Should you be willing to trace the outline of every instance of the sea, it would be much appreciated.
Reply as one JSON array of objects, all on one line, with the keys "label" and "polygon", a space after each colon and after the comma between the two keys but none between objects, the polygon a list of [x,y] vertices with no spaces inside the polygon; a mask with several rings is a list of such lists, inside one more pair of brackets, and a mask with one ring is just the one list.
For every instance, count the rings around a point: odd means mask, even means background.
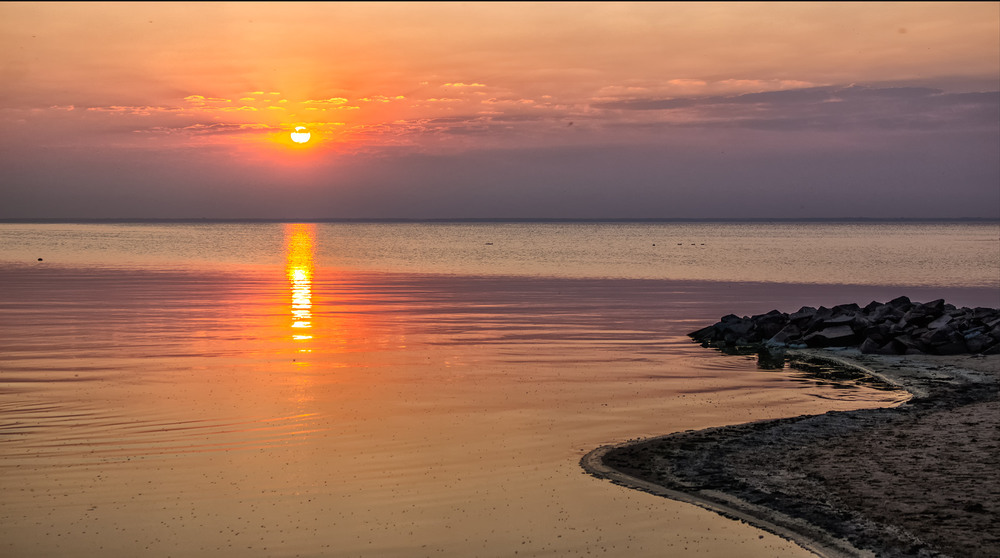
[{"label": "sea", "polygon": [[794,368],[760,367],[754,355],[731,355],[697,345],[686,335],[729,314],[746,315],[908,296],[919,303],[942,298],[954,305],[1000,307],[1000,221],[973,221],[393,222],[0,222],[0,557],[571,556],[810,556],[795,543],[691,505],[639,492],[586,475],[579,458],[597,446],[692,429],[837,410],[898,405],[909,397],[892,387]]}]

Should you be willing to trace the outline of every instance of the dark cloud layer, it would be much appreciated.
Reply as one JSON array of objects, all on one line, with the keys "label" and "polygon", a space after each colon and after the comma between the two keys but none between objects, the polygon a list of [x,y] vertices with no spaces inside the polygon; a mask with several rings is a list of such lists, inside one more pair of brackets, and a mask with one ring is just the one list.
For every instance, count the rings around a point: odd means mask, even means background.
[{"label": "dark cloud layer", "polygon": [[873,87],[852,85],[820,87],[753,93],[731,96],[690,97],[661,99],[630,99],[593,104],[595,108],[620,111],[682,111],[693,117],[680,120],[674,125],[682,126],[741,127],[775,130],[870,128],[895,129],[996,128],[1000,113],[1000,92],[946,93],[937,89],[917,87]]},{"label": "dark cloud layer", "polygon": [[281,218],[546,218],[849,217],[1000,217],[1000,160],[1000,138],[994,131],[975,130],[913,135],[876,130],[862,138],[846,133],[839,142],[828,134],[782,134],[752,129],[708,131],[695,143],[691,133],[659,144],[490,149],[436,155],[416,153],[404,147],[320,162],[310,169],[270,168],[219,153],[161,152],[138,158],[119,157],[116,153],[52,150],[51,163],[41,170],[14,147],[0,154],[0,165],[6,170],[0,202],[0,217]]}]

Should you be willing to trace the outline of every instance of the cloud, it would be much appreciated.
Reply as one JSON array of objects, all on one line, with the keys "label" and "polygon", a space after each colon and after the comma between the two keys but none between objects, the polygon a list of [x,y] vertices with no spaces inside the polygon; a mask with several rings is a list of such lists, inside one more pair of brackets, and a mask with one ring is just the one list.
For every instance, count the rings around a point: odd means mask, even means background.
[{"label": "cloud", "polygon": [[[177,107],[163,106],[138,106],[116,105],[110,106],[97,106],[85,108],[87,112],[93,112],[130,115],[148,116],[155,113],[174,112],[183,110]],[[56,110],[64,110],[71,111],[75,108],[72,106],[68,107],[49,107]]]},{"label": "cloud", "polygon": [[233,102],[229,99],[213,97],[207,97],[200,95],[189,95],[184,98],[184,100],[196,105],[201,105],[213,103],[228,103]]},{"label": "cloud", "polygon": [[316,100],[307,100],[303,101],[304,104],[309,105],[337,106],[346,104],[350,101],[346,98],[338,97],[334,97],[332,98]]},{"label": "cloud", "polygon": [[199,136],[214,135],[227,135],[261,133],[280,130],[279,128],[262,124],[250,123],[237,124],[229,123],[196,123],[191,125],[174,127],[164,126],[158,126],[135,131],[141,133],[166,134],[170,135],[177,134],[183,134]]},{"label": "cloud", "polygon": [[[631,99],[592,103],[593,108],[609,111],[630,112],[657,111],[666,113],[658,122],[663,125],[721,127],[740,127],[775,130],[825,129],[862,129],[866,128],[927,130],[954,127],[997,127],[996,115],[1000,109],[1000,92],[947,93],[937,89],[922,87],[883,87],[849,85],[845,86],[826,86],[748,93],[730,96],[717,96]],[[677,116],[670,119],[671,112]]]},{"label": "cloud", "polygon": [[482,104],[493,105],[498,105],[514,107],[535,106],[536,102],[532,99],[518,98],[491,98],[481,101]]},{"label": "cloud", "polygon": [[593,97],[593,102],[606,103],[621,101],[659,100],[658,101],[682,98],[709,98],[719,96],[730,97],[750,93],[796,89],[804,89],[818,86],[819,84],[798,80],[768,79],[741,79],[709,80],[689,78],[674,78],[669,80],[635,79],[620,83],[601,87]]},{"label": "cloud", "polygon": [[360,101],[365,102],[375,102],[386,103],[394,101],[405,100],[407,97],[400,95],[392,96],[378,95],[374,95],[359,99]]},{"label": "cloud", "polygon": [[[350,101],[346,98],[340,97],[333,97],[326,99],[312,99],[303,101],[304,109],[308,111],[343,110],[358,110],[360,107],[356,105],[346,105]],[[287,100],[283,99],[278,101],[280,103],[287,103]]]}]

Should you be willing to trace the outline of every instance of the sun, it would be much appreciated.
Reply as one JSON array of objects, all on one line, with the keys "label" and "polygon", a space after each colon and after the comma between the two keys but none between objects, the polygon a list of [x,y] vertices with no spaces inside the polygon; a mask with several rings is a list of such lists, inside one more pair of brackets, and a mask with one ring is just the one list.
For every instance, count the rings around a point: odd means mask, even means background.
[{"label": "sun", "polygon": [[301,126],[297,126],[294,131],[290,135],[292,140],[297,143],[305,143],[310,140],[311,134],[305,127]]}]

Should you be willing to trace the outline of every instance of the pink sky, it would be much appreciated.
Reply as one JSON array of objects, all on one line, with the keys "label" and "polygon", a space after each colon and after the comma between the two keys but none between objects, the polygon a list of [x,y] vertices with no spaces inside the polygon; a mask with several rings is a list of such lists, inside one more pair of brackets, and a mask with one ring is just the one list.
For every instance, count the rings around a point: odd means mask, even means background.
[{"label": "pink sky", "polygon": [[[381,218],[516,217],[602,218],[751,217],[999,217],[1000,209],[1000,3],[294,3],[0,3],[0,170],[0,218],[57,217]],[[295,146],[287,136],[298,125],[310,129],[312,141]]]}]

